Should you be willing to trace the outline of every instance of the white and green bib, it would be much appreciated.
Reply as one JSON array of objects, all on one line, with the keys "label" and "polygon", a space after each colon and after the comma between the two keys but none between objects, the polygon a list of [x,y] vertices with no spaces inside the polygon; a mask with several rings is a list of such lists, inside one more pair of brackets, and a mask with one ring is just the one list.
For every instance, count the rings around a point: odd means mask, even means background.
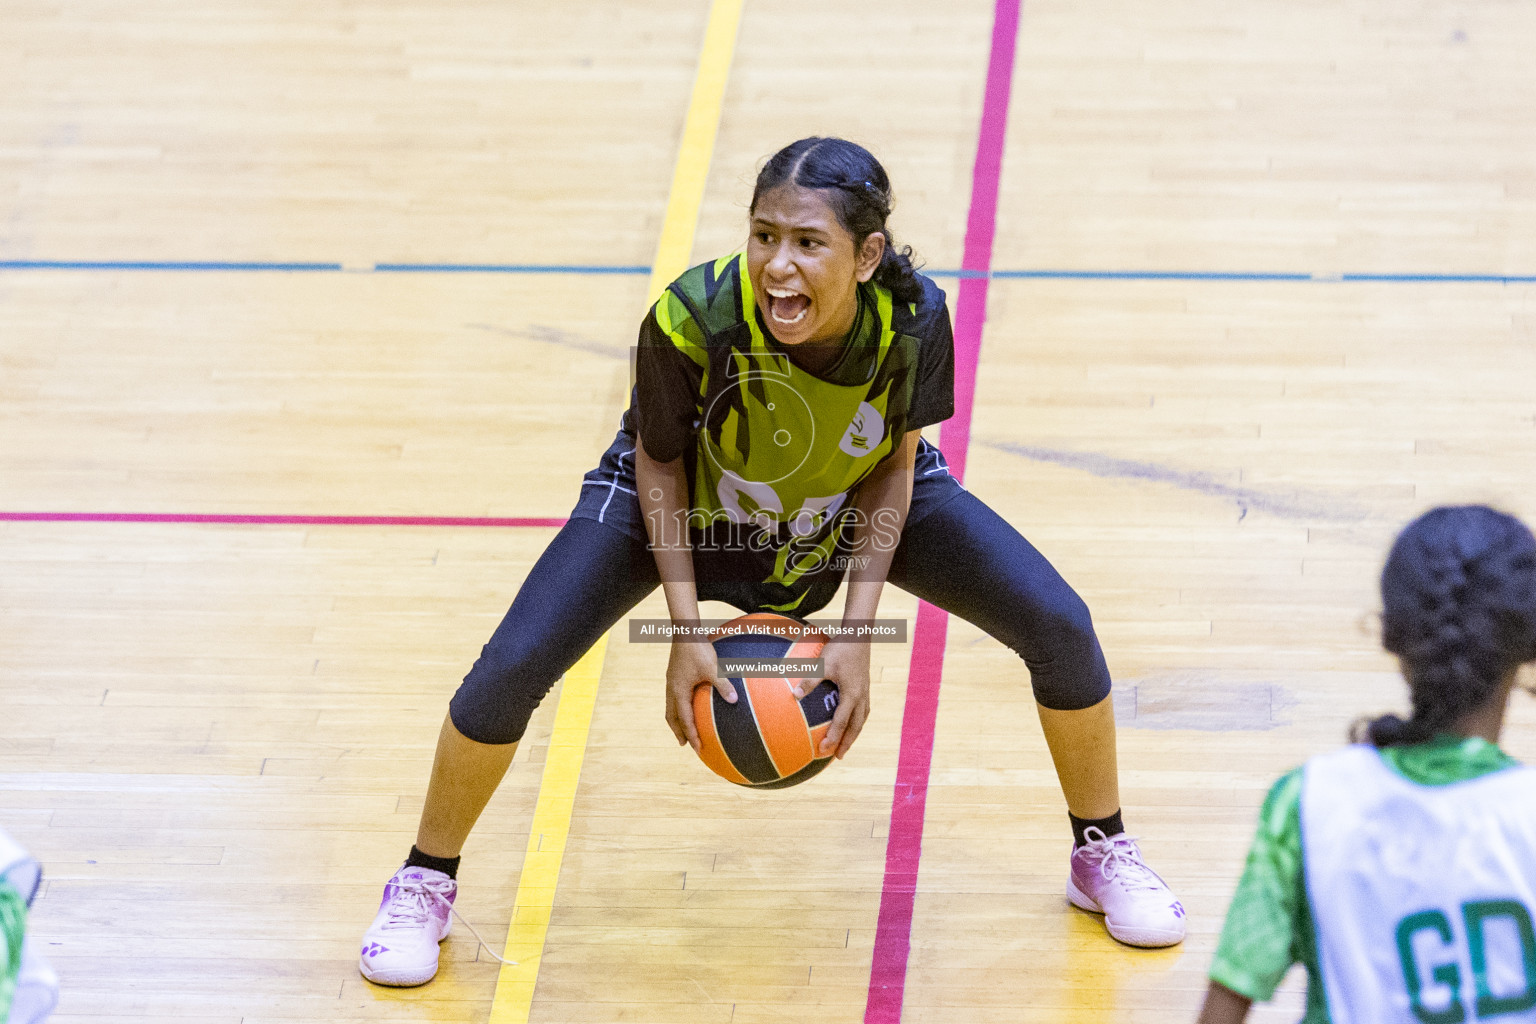
[{"label": "white and green bib", "polygon": [[1403,777],[1371,746],[1354,746],[1310,760],[1304,770],[1300,800],[1300,825],[1306,886],[1329,1017],[1333,1024],[1457,1024],[1464,1021],[1536,1022],[1536,771],[1516,765],[1461,781],[1428,786]]}]

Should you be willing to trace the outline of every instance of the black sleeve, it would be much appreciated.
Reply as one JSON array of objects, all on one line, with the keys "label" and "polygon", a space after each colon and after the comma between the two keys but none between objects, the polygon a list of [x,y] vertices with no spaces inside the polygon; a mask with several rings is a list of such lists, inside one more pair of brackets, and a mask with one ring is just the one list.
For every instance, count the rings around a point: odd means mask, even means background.
[{"label": "black sleeve", "polygon": [[656,462],[667,463],[681,457],[693,441],[697,430],[698,404],[703,370],[676,347],[670,336],[658,326],[653,308],[646,316],[640,328],[636,356],[636,425],[646,452]]},{"label": "black sleeve", "polygon": [[929,283],[929,287],[936,299],[917,334],[919,344],[917,377],[907,424],[909,431],[947,420],[954,414],[954,343],[949,313],[942,292]]}]

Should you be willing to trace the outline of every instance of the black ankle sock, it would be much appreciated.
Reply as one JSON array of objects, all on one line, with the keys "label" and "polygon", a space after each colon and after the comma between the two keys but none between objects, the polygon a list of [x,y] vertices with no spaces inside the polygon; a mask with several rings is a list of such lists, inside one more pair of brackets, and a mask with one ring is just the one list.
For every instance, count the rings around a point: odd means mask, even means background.
[{"label": "black ankle sock", "polygon": [[1112,815],[1101,819],[1081,819],[1069,813],[1076,848],[1086,845],[1085,830],[1091,826],[1100,829],[1107,838],[1124,832],[1121,810],[1117,809]]},{"label": "black ankle sock", "polygon": [[452,879],[456,878],[456,874],[461,861],[461,857],[445,858],[434,857],[421,852],[414,844],[405,863],[409,867],[422,867],[442,872]]}]

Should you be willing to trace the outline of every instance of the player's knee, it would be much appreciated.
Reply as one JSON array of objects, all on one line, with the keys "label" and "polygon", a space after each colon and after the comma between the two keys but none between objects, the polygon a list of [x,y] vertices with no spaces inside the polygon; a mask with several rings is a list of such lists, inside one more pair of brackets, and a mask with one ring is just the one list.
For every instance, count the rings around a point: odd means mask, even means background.
[{"label": "player's knee", "polygon": [[1097,646],[1097,639],[1090,611],[1085,601],[1068,586],[1064,594],[1059,597],[1051,615],[1056,621],[1055,630],[1057,641],[1063,647],[1075,650],[1085,650]]},{"label": "player's knee", "polygon": [[503,744],[517,742],[522,738],[533,713],[552,687],[555,680],[533,670],[526,660],[487,645],[450,701],[449,714],[455,728],[468,739],[485,744]]},{"label": "player's knee", "polygon": [[1047,595],[1035,595],[1034,613],[1028,617],[1026,644],[1021,652],[1028,661],[1055,661],[1072,658],[1097,647],[1097,640],[1090,611],[1086,603],[1068,584],[1062,582]]},{"label": "player's knee", "polygon": [[1088,606],[1074,590],[1064,584],[1059,593],[1053,594],[1049,606],[1034,618],[1028,643],[1021,652],[1029,668],[1037,702],[1044,707],[1059,710],[1078,710],[1099,703],[1109,694],[1110,678]]}]

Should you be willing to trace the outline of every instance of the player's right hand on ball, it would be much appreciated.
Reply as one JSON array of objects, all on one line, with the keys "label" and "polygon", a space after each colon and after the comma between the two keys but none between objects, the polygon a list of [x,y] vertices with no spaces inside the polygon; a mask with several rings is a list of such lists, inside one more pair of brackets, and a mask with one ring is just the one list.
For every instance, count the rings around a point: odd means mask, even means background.
[{"label": "player's right hand on ball", "polygon": [[676,640],[672,643],[667,671],[666,720],[680,744],[687,743],[697,752],[701,749],[693,715],[693,693],[698,684],[712,684],[727,702],[736,703],[736,692],[728,680],[717,677],[716,653],[712,644],[704,641],[684,641]]}]

